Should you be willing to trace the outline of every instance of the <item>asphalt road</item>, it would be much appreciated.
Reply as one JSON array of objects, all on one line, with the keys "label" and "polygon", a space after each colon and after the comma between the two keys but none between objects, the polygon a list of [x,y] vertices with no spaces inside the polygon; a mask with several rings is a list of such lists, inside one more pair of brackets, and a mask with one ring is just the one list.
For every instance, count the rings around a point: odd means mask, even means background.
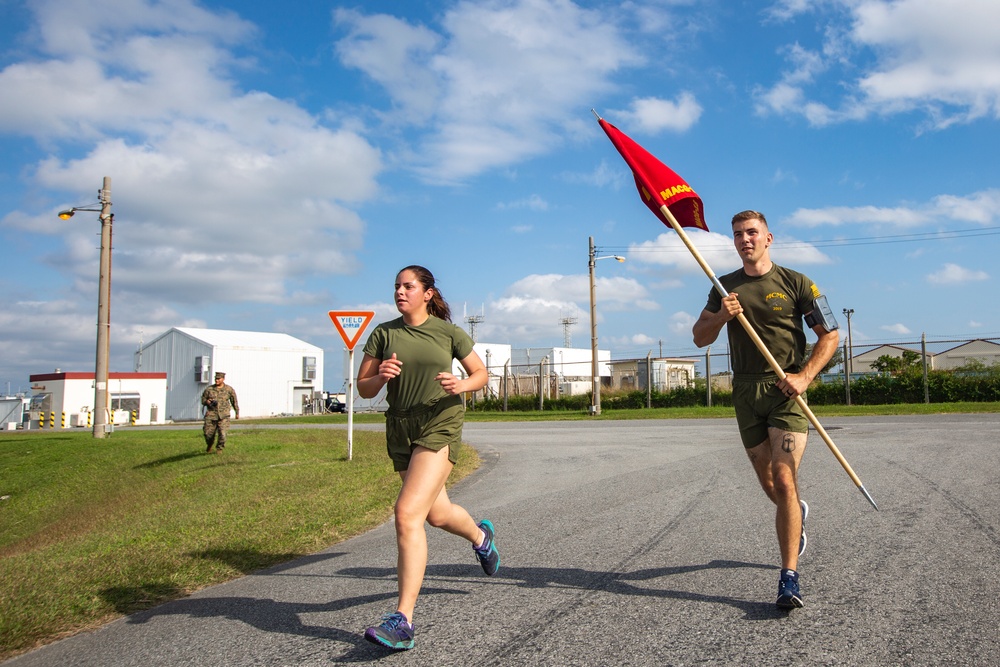
[{"label": "asphalt road", "polygon": [[799,564],[805,608],[786,613],[774,608],[778,571],[772,507],[758,488],[730,420],[709,420],[467,424],[465,436],[483,455],[485,466],[453,490],[452,499],[495,524],[503,563],[496,578],[485,577],[465,542],[430,528],[430,563],[416,615],[416,649],[390,654],[362,640],[363,629],[395,605],[395,543],[390,524],[324,552],[217,586],[15,658],[9,667],[59,666],[152,667],[163,665],[259,666],[373,663],[396,665],[1000,665],[1000,578],[996,569],[1000,548],[1000,414],[831,418],[823,424],[880,507],[879,513],[871,507],[814,432],[799,476],[803,496],[810,503],[809,548]]}]

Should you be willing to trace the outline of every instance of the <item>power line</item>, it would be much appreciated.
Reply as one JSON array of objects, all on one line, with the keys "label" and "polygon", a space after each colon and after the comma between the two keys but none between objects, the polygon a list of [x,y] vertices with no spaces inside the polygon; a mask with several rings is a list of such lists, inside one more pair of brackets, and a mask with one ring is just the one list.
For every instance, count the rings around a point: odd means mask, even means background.
[{"label": "power line", "polygon": [[[838,247],[920,242],[924,241],[979,237],[1000,235],[1000,227],[987,227],[982,228],[936,232],[925,232],[863,237],[784,242],[776,239],[774,248]],[[611,252],[646,253],[688,253],[686,247],[667,248],[663,247],[649,248],[626,246],[602,246],[603,251]],[[698,244],[701,250],[724,248],[728,248],[729,244],[724,245],[712,242]]]}]

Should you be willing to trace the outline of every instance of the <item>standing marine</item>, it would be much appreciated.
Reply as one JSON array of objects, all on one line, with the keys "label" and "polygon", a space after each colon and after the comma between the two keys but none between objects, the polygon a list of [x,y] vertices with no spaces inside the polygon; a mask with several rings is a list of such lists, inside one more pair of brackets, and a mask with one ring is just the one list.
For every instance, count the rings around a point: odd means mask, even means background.
[{"label": "standing marine", "polygon": [[211,453],[214,444],[217,453],[224,449],[227,437],[231,412],[235,412],[235,418],[239,420],[239,407],[236,393],[234,389],[225,383],[225,373],[216,371],[214,384],[206,388],[202,394],[201,402],[205,409],[203,432],[207,446],[206,453]]}]

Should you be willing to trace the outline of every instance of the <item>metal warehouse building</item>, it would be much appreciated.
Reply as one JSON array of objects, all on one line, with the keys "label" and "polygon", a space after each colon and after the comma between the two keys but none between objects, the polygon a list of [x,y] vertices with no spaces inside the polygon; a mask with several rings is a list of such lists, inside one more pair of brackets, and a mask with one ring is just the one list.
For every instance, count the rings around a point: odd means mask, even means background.
[{"label": "metal warehouse building", "polygon": [[234,388],[238,397],[241,418],[303,413],[303,409],[323,387],[323,349],[286,334],[174,327],[144,346],[136,353],[136,369],[146,372],[166,372],[167,379],[165,418],[174,421],[196,421],[202,418],[201,394],[213,381],[215,371],[226,372],[226,383]]}]

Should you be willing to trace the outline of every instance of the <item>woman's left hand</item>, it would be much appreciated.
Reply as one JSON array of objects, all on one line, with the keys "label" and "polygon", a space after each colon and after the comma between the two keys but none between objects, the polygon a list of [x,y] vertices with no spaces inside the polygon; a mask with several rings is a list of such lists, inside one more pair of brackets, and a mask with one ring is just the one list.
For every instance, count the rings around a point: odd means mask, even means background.
[{"label": "woman's left hand", "polygon": [[456,395],[462,392],[460,388],[462,380],[450,373],[442,372],[435,377],[435,381],[439,382],[439,383],[445,392],[450,395]]}]

